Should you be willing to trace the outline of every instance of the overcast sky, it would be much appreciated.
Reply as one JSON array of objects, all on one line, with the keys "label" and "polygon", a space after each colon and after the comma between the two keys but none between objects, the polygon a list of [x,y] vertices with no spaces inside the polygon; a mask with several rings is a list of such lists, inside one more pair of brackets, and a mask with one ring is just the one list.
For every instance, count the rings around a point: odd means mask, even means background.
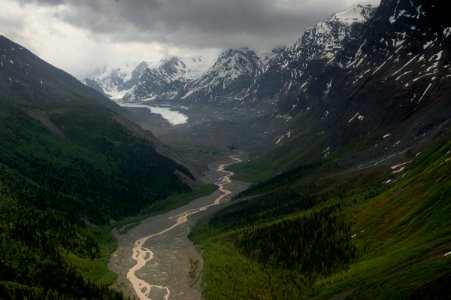
[{"label": "overcast sky", "polygon": [[45,60],[81,78],[107,65],[113,66],[145,60],[157,62],[162,58],[173,55],[182,56],[201,55],[212,61],[221,49],[246,46],[258,50],[271,49],[277,46],[292,44],[300,35],[306,27],[312,26],[335,12],[341,11],[360,3],[378,4],[380,0],[0,0],[0,33],[29,49]]}]

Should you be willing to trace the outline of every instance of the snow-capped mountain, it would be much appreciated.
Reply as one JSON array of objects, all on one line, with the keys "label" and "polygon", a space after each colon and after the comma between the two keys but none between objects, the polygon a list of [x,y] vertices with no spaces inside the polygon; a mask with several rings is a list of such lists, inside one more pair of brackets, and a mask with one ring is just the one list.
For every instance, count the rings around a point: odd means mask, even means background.
[{"label": "snow-capped mountain", "polygon": [[252,103],[260,99],[268,99],[273,102],[277,99],[287,94],[290,89],[299,84],[300,78],[311,61],[317,59],[332,59],[337,51],[342,48],[343,42],[350,37],[353,25],[365,23],[375,9],[370,6],[359,5],[342,13],[336,13],[326,20],[307,30],[292,47],[284,48],[279,48],[266,53],[257,54],[248,48],[234,49],[228,49],[220,54],[213,66],[209,66],[199,57],[184,59],[173,57],[161,61],[160,65],[153,68],[146,66],[139,66],[132,76],[120,69],[113,70],[106,74],[84,81],[88,85],[104,92],[115,100],[121,100],[127,102],[137,102],[156,99],[182,101],[189,102],[214,101],[218,103],[227,103],[231,101],[237,101],[242,104]]},{"label": "snow-capped mountain", "polygon": [[[388,126],[424,109],[432,102],[446,103],[443,92],[449,88],[451,72],[449,57],[451,26],[439,1],[384,0],[378,8],[359,5],[346,11],[334,14],[326,20],[306,30],[292,46],[259,57],[254,51],[247,49],[230,49],[222,53],[211,68],[192,68],[199,62],[191,62],[191,66],[185,61],[175,58],[165,60],[158,68],[146,68],[136,83],[123,98],[124,101],[138,102],[149,99],[173,100],[185,103],[196,102],[213,102],[227,105],[231,103],[251,106],[269,102],[278,106],[278,116],[286,121],[288,127],[291,120],[299,122],[308,114],[323,124],[330,124],[352,136],[350,125],[360,133],[376,126]],[[441,109],[437,114],[437,120],[445,120],[448,109]],[[366,99],[361,104],[359,99]]]},{"label": "snow-capped mountain", "polygon": [[142,62],[138,64],[129,64],[123,67],[111,69],[107,68],[102,72],[89,78],[84,79],[83,83],[103,93],[114,100],[119,100],[132,88],[136,85],[139,79],[149,67],[148,62]]},{"label": "snow-capped mountain", "polygon": [[343,48],[343,43],[350,39],[355,28],[369,19],[375,10],[374,6],[366,5],[359,5],[343,12],[334,14],[326,20],[318,23],[313,27],[306,29],[302,36],[290,47],[281,52],[268,63],[264,73],[260,76],[252,90],[252,98],[257,99],[267,99],[275,101],[289,94],[291,89],[298,88],[310,79],[305,74],[308,67],[315,60],[331,60],[339,50]]},{"label": "snow-capped mountain", "polygon": [[[354,24],[365,23],[374,11],[374,7],[359,5],[346,11],[334,14],[324,22],[320,22],[315,26],[306,30],[302,37],[292,46],[288,48],[280,48],[258,55],[253,51],[247,48],[227,50],[220,54],[215,64],[197,79],[190,81],[184,86],[178,85],[178,94],[174,93],[169,97],[163,96],[167,99],[178,99],[186,101],[214,101],[218,103],[227,103],[231,101],[238,101],[245,104],[252,103],[261,99],[269,98],[278,99],[292,87],[298,84],[304,68],[314,59],[327,58],[332,58],[337,51],[342,48],[343,41],[350,37]],[[268,90],[273,97],[267,97]]]},{"label": "snow-capped mountain", "polygon": [[[221,53],[211,68],[200,56],[184,60],[174,57],[163,60],[157,68],[146,68],[141,74],[133,86],[124,86],[123,90],[127,90],[120,100],[127,102],[136,102],[152,100],[181,100],[186,102],[211,101],[216,100],[220,102],[241,99],[246,97],[250,88],[259,74],[261,74],[263,64],[255,52],[247,48],[230,49]],[[107,81],[102,81],[108,83],[115,80],[118,76],[109,76]],[[122,85],[121,80],[116,80],[112,85],[117,82]]]},{"label": "snow-capped mountain", "polygon": [[184,94],[179,97],[183,100],[204,101],[209,101],[217,99],[223,101],[243,99],[247,94],[250,87],[254,82],[262,65],[259,58],[255,52],[247,48],[240,49],[230,49],[221,53],[213,66],[199,78],[188,83],[184,90]]},{"label": "snow-capped mountain", "polygon": [[282,53],[286,50],[286,47],[278,47],[268,51],[261,51],[257,53],[260,59],[262,67],[263,67],[261,73],[264,73],[270,65],[273,60]]},{"label": "snow-capped mountain", "polygon": [[177,95],[179,90],[187,81],[196,79],[200,76],[210,67],[209,62],[204,60],[201,56],[185,58],[172,57],[161,60],[158,66],[153,66],[146,62],[142,62],[133,68],[128,67],[107,70],[98,75],[82,80],[85,84],[102,92],[114,100],[119,101],[130,101],[134,102],[146,99],[151,99],[160,98],[171,99]]},{"label": "snow-capped mountain", "polygon": [[[280,115],[294,122],[291,126],[302,123],[304,127],[328,128],[335,138],[331,149],[365,136],[380,136],[382,131],[390,132],[391,145],[387,146],[386,142],[375,142],[374,149],[383,148],[376,151],[386,151],[404,148],[444,132],[451,124],[451,68],[449,60],[451,47],[451,25],[442,1],[384,0],[365,23],[354,24],[349,34],[343,41],[341,47],[331,54],[318,52],[313,59],[287,60],[288,64],[287,68],[293,75],[291,80],[282,69],[274,68],[274,74],[284,74],[291,86],[271,90],[272,94],[280,109]],[[309,57],[315,52],[307,51]]]},{"label": "snow-capped mountain", "polygon": [[376,8],[370,5],[357,5],[357,6],[343,12],[333,14],[328,20],[318,23],[313,27],[307,29],[302,36],[292,47],[287,50],[292,61],[293,60],[301,60],[308,61],[321,58],[333,58],[337,51],[343,47],[343,41],[351,36],[351,32],[354,24],[361,24],[366,22],[371,16]]},{"label": "snow-capped mountain", "polygon": [[[367,86],[371,81],[379,90],[383,86],[390,87],[385,90],[374,91],[378,97],[385,93],[390,100],[396,97],[404,100],[409,99],[401,110],[405,111],[415,103],[421,103],[425,96],[449,74],[451,69],[447,60],[449,49],[451,28],[448,21],[438,9],[439,5],[435,1],[431,1],[426,5],[420,1],[418,5],[414,1],[400,0],[396,1],[384,1],[365,26],[354,27],[343,41],[343,45],[334,52],[321,52],[300,51],[302,57],[307,52],[307,56],[316,58],[308,60],[304,58],[293,61],[308,62],[301,70],[297,86],[286,92],[292,95],[291,100],[287,100],[287,109],[297,104],[310,105],[318,105],[318,99],[325,103],[344,93],[345,89],[347,94],[346,99],[350,99],[349,95],[350,91],[364,90],[368,94]],[[377,103],[373,103],[375,110],[379,110]],[[296,87],[302,93],[294,93]],[[373,94],[364,98],[373,98]]]},{"label": "snow-capped mountain", "polygon": [[170,100],[181,97],[179,96],[184,93],[186,85],[190,82],[200,77],[209,67],[208,62],[201,57],[194,57],[183,59],[176,57],[172,57],[167,59],[162,60],[159,66],[155,68],[147,68],[140,77],[136,84],[128,93],[123,96],[122,101],[129,102],[139,102],[139,101],[159,99]]},{"label": "snow-capped mountain", "polygon": [[176,57],[172,57],[167,59],[162,60],[160,65],[156,68],[147,68],[143,73],[134,87],[123,97],[122,101],[134,102],[142,100],[151,100],[162,97],[170,99],[182,88],[188,77],[190,75],[185,63],[180,59]]}]

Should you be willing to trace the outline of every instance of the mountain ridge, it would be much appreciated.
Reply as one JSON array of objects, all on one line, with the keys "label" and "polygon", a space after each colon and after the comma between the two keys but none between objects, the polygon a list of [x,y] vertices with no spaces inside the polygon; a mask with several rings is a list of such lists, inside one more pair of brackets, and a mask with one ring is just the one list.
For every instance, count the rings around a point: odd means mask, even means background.
[{"label": "mountain ridge", "polygon": [[[125,94],[121,93],[115,96],[115,100],[131,101],[136,102],[150,100],[169,100],[202,102],[202,99],[219,103],[237,102],[243,104],[256,101],[260,98],[265,97],[265,78],[261,79],[272,65],[282,65],[286,69],[289,63],[287,60],[299,60],[299,48],[310,40],[310,51],[318,53],[327,46],[331,47],[330,52],[324,51],[323,55],[330,55],[340,47],[340,43],[347,37],[353,24],[365,22],[374,9],[370,6],[357,5],[349,10],[331,15],[329,18],[313,27],[309,28],[305,32],[294,45],[284,50],[276,50],[267,57],[259,57],[254,51],[247,48],[229,49],[223,51],[218,57],[214,65],[198,74],[196,78],[179,76],[175,78],[162,73],[159,69],[164,67],[165,61],[160,62],[160,66],[153,68],[149,68],[148,74],[142,78],[133,90],[127,90]],[[165,60],[177,60],[184,64],[180,58],[173,57]],[[289,85],[289,81],[283,74],[283,82]],[[316,57],[303,58],[310,61]],[[242,83],[237,85],[239,76]],[[89,83],[91,79],[87,79],[85,83]],[[325,37],[319,37],[326,32]],[[316,42],[316,48],[312,47]]]}]

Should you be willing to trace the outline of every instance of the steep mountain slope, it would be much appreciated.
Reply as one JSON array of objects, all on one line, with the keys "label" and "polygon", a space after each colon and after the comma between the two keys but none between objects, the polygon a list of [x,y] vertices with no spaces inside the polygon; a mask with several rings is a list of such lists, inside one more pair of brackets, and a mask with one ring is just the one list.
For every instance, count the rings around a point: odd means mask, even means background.
[{"label": "steep mountain slope", "polygon": [[[329,110],[330,122],[336,124],[337,118],[348,121],[357,111],[344,114],[343,110],[360,97],[359,92],[363,90],[367,93],[365,104],[372,103],[367,112],[360,112],[363,117],[366,113],[377,117],[386,114],[397,116],[402,119],[413,111],[421,108],[421,103],[424,97],[437,98],[427,93],[434,90],[433,85],[445,85],[445,91],[439,89],[446,95],[446,81],[450,70],[447,64],[446,52],[448,52],[450,40],[446,33],[446,20],[442,18],[441,23],[436,23],[440,18],[440,14],[432,2],[426,6],[416,5],[410,2],[405,5],[409,12],[404,15],[396,23],[391,18],[398,13],[395,7],[390,7],[386,4],[381,5],[371,20],[360,30],[354,30],[354,35],[347,40],[344,47],[330,60],[321,59],[307,70],[311,80],[302,81],[302,91],[294,92],[285,104],[287,109],[292,107],[294,100],[300,104],[300,109],[304,109],[312,104],[316,106],[321,105],[323,110]],[[377,103],[380,98],[388,98],[384,104],[394,108],[387,110]],[[334,107],[331,103],[346,97],[345,101],[340,101],[341,108]],[[444,76],[443,81],[431,82],[438,76]],[[369,91],[368,87],[379,87],[379,92]],[[367,98],[373,96],[373,101]],[[435,18],[434,22],[429,18]]]},{"label": "steep mountain slope", "polygon": [[112,70],[107,70],[104,72],[91,78],[85,78],[82,82],[91,87],[104,94],[114,100],[120,100],[130,90],[138,83],[139,79],[143,74],[149,67],[148,63],[144,62],[138,63],[138,65],[131,69],[121,68],[115,68]]},{"label": "steep mountain slope", "polygon": [[190,74],[185,63],[177,57],[173,57],[162,61],[160,67],[152,69],[148,68],[142,74],[134,88],[124,96],[122,100],[127,102],[140,100],[142,101],[149,100],[153,100],[157,98],[170,99],[177,95],[180,90],[188,79]]},{"label": "steep mountain slope", "polygon": [[203,101],[225,102],[242,99],[248,94],[249,88],[255,80],[261,68],[261,64],[260,59],[255,52],[246,48],[241,49],[230,49],[223,52],[218,58],[214,65],[205,73],[199,78],[188,84],[180,98],[186,101],[196,101],[205,102]]},{"label": "steep mountain slope", "polygon": [[[438,1],[382,0],[381,4],[364,23],[354,23],[339,49],[330,52],[326,49],[302,48],[297,58],[287,59],[300,74],[290,85],[276,85],[265,97],[278,103],[281,115],[286,118],[286,133],[278,138],[276,149],[253,161],[231,167],[238,177],[260,182],[237,198],[237,202],[197,225],[191,237],[203,248],[205,260],[204,279],[206,296],[210,298],[309,299],[447,299],[451,292],[449,283],[451,276],[451,208],[449,200],[451,196],[451,71],[449,67],[450,35],[445,3]],[[284,74],[274,61],[275,74]],[[310,33],[303,40],[307,44]]]},{"label": "steep mountain slope", "polygon": [[269,62],[265,71],[258,79],[252,89],[253,93],[251,95],[251,99],[264,99],[275,102],[280,98],[286,96],[291,90],[298,89],[310,77],[304,75],[310,63],[316,60],[328,60],[333,58],[338,51],[342,48],[345,41],[350,38],[353,28],[367,21],[374,11],[374,7],[360,5],[343,12],[334,14],[325,21],[317,23],[314,27],[308,28],[293,46],[287,48]]},{"label": "steep mountain slope", "polygon": [[[302,76],[287,89],[275,89],[272,95],[279,95],[281,90],[284,96],[276,99],[280,110],[279,114],[287,120],[286,133],[282,132],[274,141],[283,144],[284,150],[276,150],[287,154],[282,159],[271,157],[272,165],[287,166],[313,160],[336,153],[342,155],[341,151],[360,141],[360,158],[352,161],[359,163],[365,160],[388,156],[394,153],[421,152],[421,145],[430,143],[442,132],[448,130],[451,116],[450,96],[451,82],[449,61],[450,37],[448,33],[448,22],[441,11],[438,3],[423,4],[414,2],[384,2],[377,10],[372,18],[363,24],[354,24],[349,38],[345,39],[342,48],[331,58],[319,57],[308,62],[302,72]],[[303,140],[312,141],[306,148]],[[392,17],[399,15],[399,8],[404,12],[397,18]],[[280,172],[284,166],[275,171]],[[302,58],[299,62],[305,62]]]},{"label": "steep mountain slope", "polygon": [[[98,283],[110,283],[113,278],[106,270],[103,259],[111,249],[103,249],[100,242],[105,234],[98,226],[137,212],[142,208],[161,201],[170,194],[189,190],[188,182],[193,179],[191,173],[178,163],[158,153],[164,149],[149,132],[144,131],[121,115],[121,108],[98,92],[84,85],[68,74],[46,63],[24,48],[1,36],[0,43],[0,148],[0,235],[1,239],[0,272],[0,286],[2,297],[9,298],[35,297],[90,298],[121,297]],[[106,272],[109,279],[102,279]]]}]

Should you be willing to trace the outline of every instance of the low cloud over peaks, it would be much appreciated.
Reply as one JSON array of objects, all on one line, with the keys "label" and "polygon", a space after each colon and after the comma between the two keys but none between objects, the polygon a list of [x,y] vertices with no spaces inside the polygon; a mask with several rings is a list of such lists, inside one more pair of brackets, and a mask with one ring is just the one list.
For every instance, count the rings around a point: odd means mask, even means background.
[{"label": "low cloud over peaks", "polygon": [[87,1],[71,0],[21,0],[22,3],[40,4],[50,6],[59,6],[57,17],[73,26],[83,28],[98,34],[108,35],[111,39],[123,41],[136,41],[163,42],[180,46],[209,47],[221,48],[240,45],[251,46],[259,48],[277,44],[298,37],[306,26],[310,26],[332,13],[353,5],[355,1],[345,0],[324,0],[320,1],[304,0],[156,0],[91,0]]},{"label": "low cloud over peaks", "polygon": [[[184,0],[0,0],[0,27],[3,34],[29,48],[52,63],[80,77],[87,72],[87,68],[97,68],[107,63],[111,65],[127,60],[134,61],[150,57],[154,60],[179,53],[195,55],[199,52],[217,53],[220,49],[246,46],[258,50],[268,50],[276,46],[292,44],[302,33],[304,29],[324,19],[333,13],[346,9],[362,1],[359,0]],[[367,1],[378,2],[378,0],[362,0]]]}]

